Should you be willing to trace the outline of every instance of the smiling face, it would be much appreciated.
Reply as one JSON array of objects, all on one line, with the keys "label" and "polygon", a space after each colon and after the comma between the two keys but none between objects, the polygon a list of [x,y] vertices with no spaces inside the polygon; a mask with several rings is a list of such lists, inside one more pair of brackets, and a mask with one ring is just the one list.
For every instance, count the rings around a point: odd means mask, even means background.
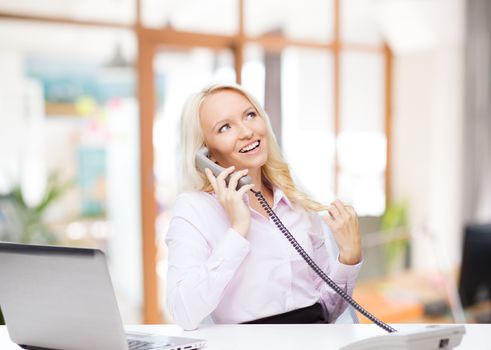
[{"label": "smiling face", "polygon": [[224,168],[234,165],[236,170],[245,169],[258,169],[267,162],[267,127],[265,122],[248,99],[239,92],[229,89],[225,89],[213,93],[205,98],[200,109],[200,122],[204,137],[205,143],[209,150],[211,159]]}]

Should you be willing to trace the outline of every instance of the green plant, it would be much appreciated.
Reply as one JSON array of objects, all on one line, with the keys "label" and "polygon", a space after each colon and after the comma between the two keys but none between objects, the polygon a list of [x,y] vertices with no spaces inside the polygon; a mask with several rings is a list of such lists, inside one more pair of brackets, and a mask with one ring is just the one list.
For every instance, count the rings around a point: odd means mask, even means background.
[{"label": "green plant", "polygon": [[47,209],[67,191],[73,185],[73,181],[62,182],[59,177],[57,172],[49,174],[45,194],[40,202],[34,206],[30,206],[25,202],[20,185],[15,186],[9,194],[2,196],[2,205],[0,208],[0,215],[2,211],[9,212],[9,219],[0,232],[0,239],[8,240],[23,243],[56,244],[58,240],[56,236],[50,229],[44,220],[43,217]]},{"label": "green plant", "polygon": [[[408,216],[408,200],[404,200],[395,202],[388,205],[382,217],[381,224],[381,230],[387,234],[393,235],[384,247],[385,254],[388,270],[392,270],[395,264],[407,248],[409,243],[407,239],[403,235],[409,231]],[[393,234],[401,235],[404,237],[394,237]]]},{"label": "green plant", "polygon": [[[61,181],[58,173],[51,173],[48,178],[45,194],[40,202],[34,206],[28,206],[23,197],[22,189],[20,185],[15,186],[10,193],[0,196],[0,240],[24,243],[55,244],[59,241],[56,236],[50,229],[43,217],[47,209],[63,195],[69,188],[73,186],[73,181]],[[0,325],[5,325],[5,321],[0,308]]]}]

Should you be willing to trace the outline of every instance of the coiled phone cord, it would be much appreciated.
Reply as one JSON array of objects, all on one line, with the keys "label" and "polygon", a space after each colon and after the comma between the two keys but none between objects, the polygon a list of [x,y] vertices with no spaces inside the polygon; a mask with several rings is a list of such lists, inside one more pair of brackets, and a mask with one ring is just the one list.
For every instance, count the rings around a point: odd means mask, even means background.
[{"label": "coiled phone cord", "polygon": [[377,318],[366,310],[360,305],[349,295],[343,290],[322,271],[322,270],[305,251],[289,231],[283,224],[269,205],[260,191],[251,190],[255,195],[258,200],[278,228],[284,235],[294,248],[312,269],[320,277],[337,293],[354,308],[374,323],[385,330],[390,333],[398,331]]}]

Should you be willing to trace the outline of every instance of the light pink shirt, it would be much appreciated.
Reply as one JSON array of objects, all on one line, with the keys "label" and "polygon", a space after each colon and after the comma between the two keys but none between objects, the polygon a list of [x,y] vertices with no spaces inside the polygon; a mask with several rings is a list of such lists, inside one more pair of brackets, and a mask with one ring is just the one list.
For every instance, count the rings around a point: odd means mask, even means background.
[{"label": "light pink shirt", "polygon": [[[270,219],[266,218],[251,208],[251,225],[246,239],[232,228],[227,214],[214,194],[203,192],[184,192],[177,197],[166,241],[168,248],[167,307],[173,320],[185,329],[195,329],[203,319],[210,315],[215,323],[240,323],[286,312],[321,302],[329,320],[333,322],[346,309],[346,303],[312,271]],[[349,266],[340,263],[337,257],[329,256],[325,243],[326,237],[321,225],[322,219],[317,213],[309,213],[297,205],[293,205],[280,188],[274,188],[273,210],[306,251],[333,280],[351,295],[361,264]],[[244,193],[245,202],[249,205],[249,197]]]}]

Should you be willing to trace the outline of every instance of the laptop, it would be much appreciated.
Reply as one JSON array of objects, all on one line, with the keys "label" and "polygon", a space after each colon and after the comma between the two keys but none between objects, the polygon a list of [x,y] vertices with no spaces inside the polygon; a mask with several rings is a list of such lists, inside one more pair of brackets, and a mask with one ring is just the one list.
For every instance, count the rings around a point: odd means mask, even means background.
[{"label": "laptop", "polygon": [[0,304],[11,340],[20,346],[27,349],[114,350],[148,350],[152,349],[167,350],[181,350],[202,349],[207,345],[205,340],[153,335],[141,333],[133,334],[125,334],[104,254],[96,249],[20,244],[0,242]]}]

